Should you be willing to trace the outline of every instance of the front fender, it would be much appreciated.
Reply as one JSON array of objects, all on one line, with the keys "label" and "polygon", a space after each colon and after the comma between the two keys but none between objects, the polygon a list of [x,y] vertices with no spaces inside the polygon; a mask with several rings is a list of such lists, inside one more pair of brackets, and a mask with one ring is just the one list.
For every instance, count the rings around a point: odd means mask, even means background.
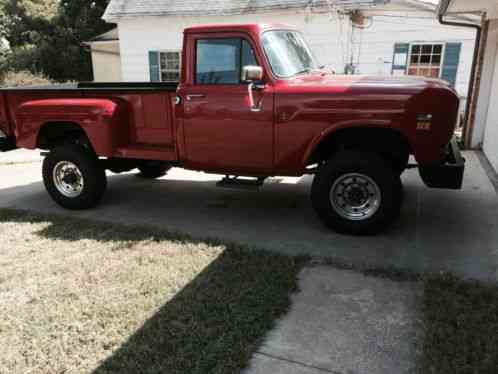
[{"label": "front fender", "polygon": [[37,147],[38,135],[43,126],[49,124],[54,125],[71,123],[79,126],[86,134],[94,149],[98,155],[109,157],[113,155],[121,140],[120,134],[127,133],[119,129],[122,114],[118,103],[107,99],[96,99],[77,98],[73,99],[49,99],[28,101],[19,106],[16,112],[16,121],[17,125],[16,134],[18,147],[33,149]]},{"label": "front fender", "polygon": [[309,144],[304,154],[302,161],[302,168],[305,169],[317,148],[325,139],[341,130],[351,128],[393,128],[391,121],[387,120],[373,120],[367,121],[363,120],[359,121],[355,120],[345,121],[334,124],[328,127],[316,135]]}]

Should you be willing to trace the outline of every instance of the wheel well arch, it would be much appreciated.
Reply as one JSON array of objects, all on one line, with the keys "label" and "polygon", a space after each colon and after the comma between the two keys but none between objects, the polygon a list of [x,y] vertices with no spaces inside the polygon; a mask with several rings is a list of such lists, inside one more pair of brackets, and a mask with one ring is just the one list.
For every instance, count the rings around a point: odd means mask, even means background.
[{"label": "wheel well arch", "polygon": [[404,135],[400,131],[391,128],[371,127],[355,127],[342,129],[334,131],[323,138],[314,149],[306,161],[307,166],[326,161],[339,151],[346,150],[358,149],[375,152],[385,158],[396,163],[402,163],[406,165],[409,155],[413,153],[410,144]]},{"label": "wheel well arch", "polygon": [[52,122],[47,122],[42,125],[38,133],[36,144],[38,149],[45,149],[49,150],[65,144],[82,144],[91,148],[91,144],[85,131],[77,122],[66,122],[50,121]]}]

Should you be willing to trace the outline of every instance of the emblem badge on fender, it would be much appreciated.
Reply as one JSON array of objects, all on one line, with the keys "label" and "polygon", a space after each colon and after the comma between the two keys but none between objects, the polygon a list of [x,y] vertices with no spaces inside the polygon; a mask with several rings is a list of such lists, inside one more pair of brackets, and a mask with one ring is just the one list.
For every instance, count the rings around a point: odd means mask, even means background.
[{"label": "emblem badge on fender", "polygon": [[417,130],[426,131],[430,131],[432,126],[432,122],[433,116],[430,114],[426,114],[422,115],[418,115],[417,118]]}]

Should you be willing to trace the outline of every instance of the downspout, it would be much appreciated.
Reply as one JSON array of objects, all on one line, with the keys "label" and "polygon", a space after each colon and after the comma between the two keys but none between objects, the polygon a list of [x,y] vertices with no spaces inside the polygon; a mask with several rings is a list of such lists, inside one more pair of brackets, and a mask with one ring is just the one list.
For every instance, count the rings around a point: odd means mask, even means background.
[{"label": "downspout", "polygon": [[442,0],[440,5],[438,17],[440,24],[444,25],[468,28],[476,29],[476,35],[474,56],[473,57],[472,66],[467,98],[465,117],[464,135],[464,139],[468,138],[467,137],[467,132],[470,131],[471,107],[473,99],[475,85],[479,54],[480,54],[480,47],[482,35],[482,26],[477,24],[464,23],[456,22],[444,21],[444,15],[448,9],[451,0]]}]

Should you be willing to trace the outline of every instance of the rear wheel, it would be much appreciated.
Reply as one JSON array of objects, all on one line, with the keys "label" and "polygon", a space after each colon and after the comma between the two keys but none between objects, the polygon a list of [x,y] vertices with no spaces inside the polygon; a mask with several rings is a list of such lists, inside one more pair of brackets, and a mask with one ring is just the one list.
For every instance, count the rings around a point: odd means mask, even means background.
[{"label": "rear wheel", "polygon": [[398,171],[394,170],[391,163],[372,153],[353,151],[346,151],[337,155],[322,166],[314,179],[312,189],[312,204],[318,215],[327,226],[339,232],[358,235],[376,234],[385,229],[399,214],[402,202],[402,186]]},{"label": "rear wheel", "polygon": [[88,149],[82,146],[76,145],[69,145],[57,148],[51,151],[44,160],[43,165],[43,178],[45,186],[49,194],[58,204],[67,209],[75,210],[79,210],[91,208],[95,206],[101,201],[107,186],[105,171],[99,163],[97,157]]},{"label": "rear wheel", "polygon": [[165,175],[171,169],[171,165],[169,163],[160,161],[143,161],[138,167],[140,172],[138,175],[139,177],[147,179],[154,179],[159,178]]}]

